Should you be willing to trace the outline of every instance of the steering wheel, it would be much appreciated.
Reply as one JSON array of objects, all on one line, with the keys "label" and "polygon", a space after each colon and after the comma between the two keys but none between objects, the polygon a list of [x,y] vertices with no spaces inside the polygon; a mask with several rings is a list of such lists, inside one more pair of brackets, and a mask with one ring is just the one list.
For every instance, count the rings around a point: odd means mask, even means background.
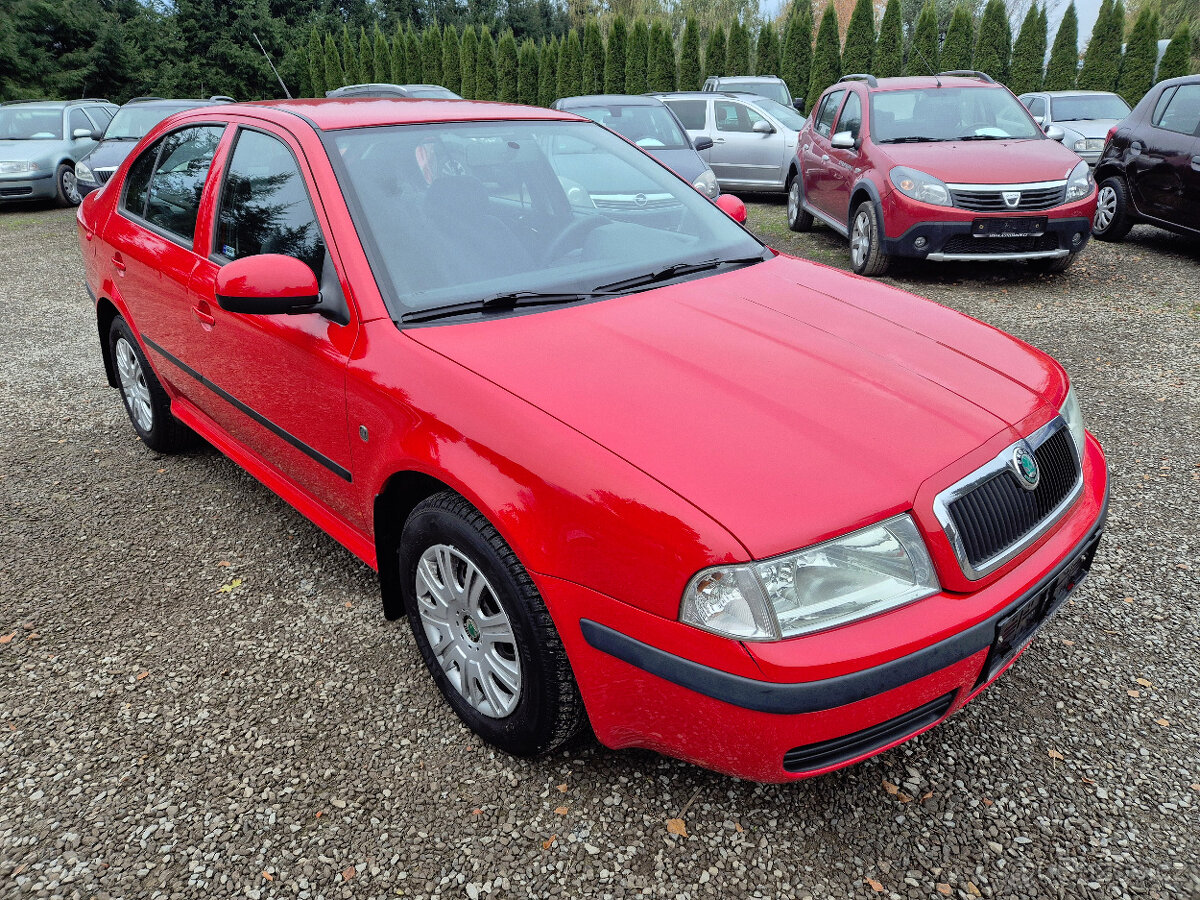
[{"label": "steering wheel", "polygon": [[582,247],[582,239],[596,228],[608,222],[607,218],[597,215],[575,220],[556,237],[551,241],[544,255],[544,259],[547,263],[564,255],[569,249],[574,249],[573,243],[577,242]]}]

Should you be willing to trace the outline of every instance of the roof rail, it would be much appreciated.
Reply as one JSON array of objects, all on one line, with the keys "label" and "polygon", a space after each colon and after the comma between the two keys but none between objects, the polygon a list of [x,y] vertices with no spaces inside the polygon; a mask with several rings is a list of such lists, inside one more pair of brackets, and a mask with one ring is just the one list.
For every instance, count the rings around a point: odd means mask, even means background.
[{"label": "roof rail", "polygon": [[984,72],[973,70],[952,70],[936,73],[940,76],[957,77],[971,77],[979,79],[990,84],[996,83],[991,76]]},{"label": "roof rail", "polygon": [[166,99],[159,96],[147,96],[141,96],[130,98],[126,103],[131,103],[151,101],[160,101]]},{"label": "roof rail", "polygon": [[56,102],[44,99],[34,98],[28,98],[24,99],[18,99],[3,101],[0,105],[13,105],[31,103],[39,103]]},{"label": "roof rail", "polygon": [[839,83],[849,81],[861,81],[867,83],[869,87],[873,88],[878,86],[878,80],[874,75],[863,73],[857,73],[844,75],[839,79]]},{"label": "roof rail", "polygon": [[85,97],[75,100],[67,101],[68,103],[89,102],[103,102],[105,103],[110,102],[107,98],[95,97]]},{"label": "roof rail", "polygon": [[212,95],[207,99],[211,102],[220,102],[233,103],[238,102],[233,98],[226,95]]}]

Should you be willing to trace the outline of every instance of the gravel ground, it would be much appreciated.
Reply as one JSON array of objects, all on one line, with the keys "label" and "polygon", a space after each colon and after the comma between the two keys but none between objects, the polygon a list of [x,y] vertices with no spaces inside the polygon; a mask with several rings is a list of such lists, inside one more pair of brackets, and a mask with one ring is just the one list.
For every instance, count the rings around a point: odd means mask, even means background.
[{"label": "gravel ground", "polygon": [[[1114,477],[1110,529],[1088,582],[1008,676],[941,728],[846,772],[780,788],[738,782],[644,752],[611,752],[587,740],[548,759],[528,763],[493,753],[462,728],[433,690],[405,625],[382,620],[373,573],[212,449],[161,459],[137,443],[117,395],[104,385],[70,211],[27,209],[0,216],[0,897],[815,897],[1194,897],[1200,894],[1200,639],[1196,628],[1200,502],[1200,245],[1140,227],[1122,247],[1095,244],[1066,275],[1036,277],[1022,268],[904,267],[893,281],[1000,326],[1057,355],[1075,376],[1088,423],[1107,447]],[[751,224],[779,248],[845,266],[846,247],[828,232],[791,236],[779,201],[752,204]],[[688,836],[668,834],[666,819],[684,818]]]}]

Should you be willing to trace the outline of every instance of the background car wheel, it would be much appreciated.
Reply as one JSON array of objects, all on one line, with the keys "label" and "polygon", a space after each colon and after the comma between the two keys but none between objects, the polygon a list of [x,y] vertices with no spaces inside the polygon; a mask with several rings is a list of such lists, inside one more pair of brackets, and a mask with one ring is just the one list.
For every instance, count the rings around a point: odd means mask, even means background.
[{"label": "background car wheel", "polygon": [[1043,259],[1030,260],[1028,264],[1031,269],[1038,272],[1047,273],[1056,273],[1065,271],[1074,263],[1076,258],[1079,254],[1075,252],[1059,258]]},{"label": "background car wheel", "polygon": [[1093,221],[1093,235],[1099,239],[1112,242],[1119,242],[1126,236],[1134,224],[1129,216],[1127,191],[1123,180],[1117,175],[1103,181],[1098,191],[1096,212]]},{"label": "background car wheel", "polygon": [[850,244],[852,268],[857,274],[875,276],[883,274],[889,267],[891,257],[882,250],[881,241],[881,226],[877,219],[874,203],[869,199],[861,202],[855,210],[850,229]]},{"label": "background car wheel", "polygon": [[109,333],[109,347],[121,394],[134,429],[147,447],[159,453],[174,453],[193,443],[194,433],[175,418],[170,411],[170,400],[151,369],[129,327],[123,318],[118,317],[113,320]]},{"label": "background car wheel", "polygon": [[789,228],[796,232],[806,232],[812,229],[813,222],[813,216],[802,208],[802,188],[799,174],[795,174],[789,182],[787,196],[787,220]]},{"label": "background car wheel", "polygon": [[516,756],[534,756],[549,752],[579,733],[586,720],[579,692],[559,636],[533,581],[491,523],[462,496],[447,490],[418,504],[404,526],[398,551],[404,604],[421,656],[446,700],[464,723],[488,743]]},{"label": "background car wheel", "polygon": [[59,165],[56,171],[56,201],[59,206],[65,207],[78,206],[82,200],[73,166],[65,163]]}]

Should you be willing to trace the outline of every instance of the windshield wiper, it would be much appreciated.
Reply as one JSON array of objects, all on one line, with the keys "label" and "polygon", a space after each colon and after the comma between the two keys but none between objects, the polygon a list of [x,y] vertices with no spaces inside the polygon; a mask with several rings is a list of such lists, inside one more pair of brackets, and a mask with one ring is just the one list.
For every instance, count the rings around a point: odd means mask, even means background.
[{"label": "windshield wiper", "polygon": [[955,141],[972,141],[995,140],[1009,140],[1014,139],[1010,136],[984,135],[966,135],[951,139]]},{"label": "windshield wiper", "polygon": [[714,258],[693,262],[679,262],[652,272],[599,286],[596,291],[609,292],[621,292],[666,281],[674,278],[709,270],[728,265],[747,265],[764,261],[765,257],[762,253],[758,255],[738,258]]},{"label": "windshield wiper", "polygon": [[525,290],[498,293],[481,299],[432,307],[403,314],[400,322],[421,322],[477,312],[506,311],[519,307],[530,306],[564,304],[586,300],[612,293],[604,291],[576,292],[544,292]]},{"label": "windshield wiper", "polygon": [[876,143],[896,143],[919,142],[943,142],[950,139],[937,137],[923,136],[905,136],[901,137],[880,140]]}]

